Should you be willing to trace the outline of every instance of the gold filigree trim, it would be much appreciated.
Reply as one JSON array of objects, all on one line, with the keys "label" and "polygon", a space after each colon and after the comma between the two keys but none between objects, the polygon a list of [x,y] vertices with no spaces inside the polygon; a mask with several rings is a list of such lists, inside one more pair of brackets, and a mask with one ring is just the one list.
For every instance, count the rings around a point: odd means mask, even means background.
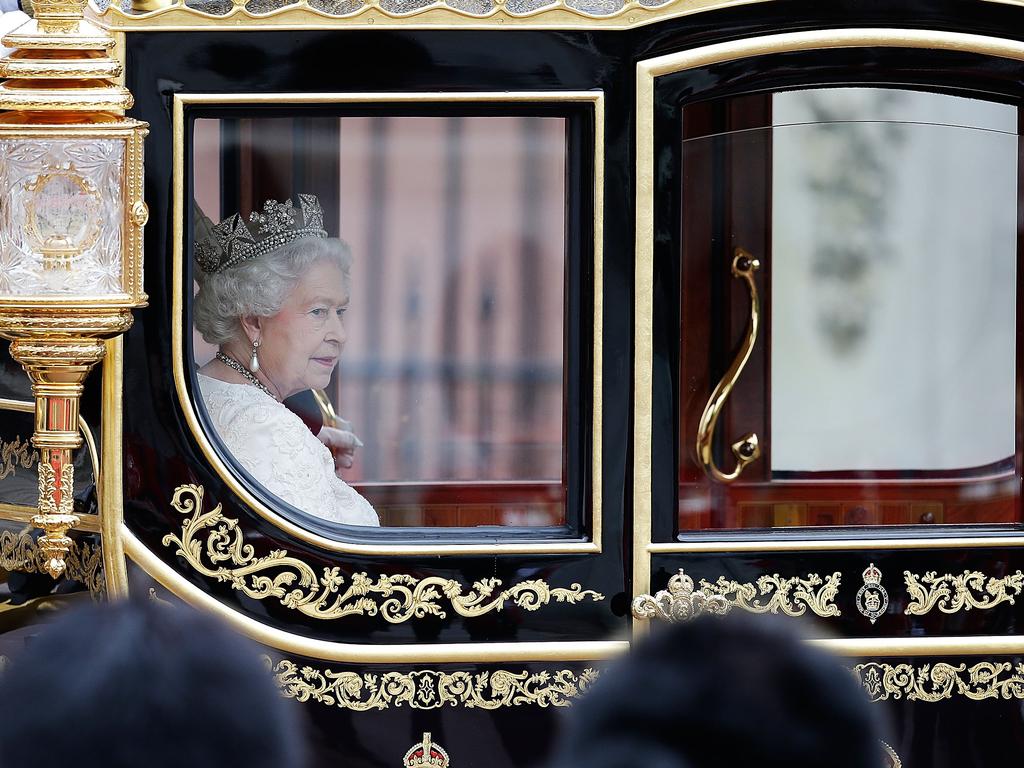
[{"label": "gold filigree trim", "polygon": [[929,571],[921,577],[905,570],[904,578],[907,589],[912,599],[904,611],[909,615],[924,615],[936,608],[943,613],[952,614],[961,610],[980,609],[989,609],[1006,602],[1012,605],[1024,589],[1024,574],[1020,570],[1001,578],[987,577],[981,572],[965,570],[961,575],[946,574],[939,576],[936,571]]},{"label": "gold filigree trim", "polygon": [[443,707],[461,707],[488,710],[517,706],[566,707],[591,685],[598,675],[594,669],[545,671],[537,672],[500,670],[477,672],[456,671],[451,673],[431,670],[373,673],[367,672],[320,670],[307,666],[300,666],[289,660],[272,661],[269,656],[263,656],[283,695],[301,702],[311,701],[338,708],[356,711],[381,710],[402,706],[425,710]]},{"label": "gold filigree trim", "polygon": [[[442,0],[405,1],[401,0],[322,0],[272,3],[235,0],[222,14],[191,7],[181,0],[132,0],[138,12],[126,13],[114,2],[101,12],[91,8],[90,16],[103,26],[112,29],[162,29],[175,30],[212,28],[235,29],[280,27],[291,28],[329,28],[378,27],[382,25],[440,28],[543,28],[564,29],[601,27],[615,29],[626,29],[665,19],[763,0],[615,0],[611,2],[582,2],[578,0],[548,0],[542,3],[515,2],[504,0],[483,3],[480,12],[464,10]],[[257,6],[270,9],[263,12],[253,12]]]},{"label": "gold filigree trim", "polygon": [[312,618],[329,620],[355,615],[381,616],[391,624],[430,616],[442,618],[447,615],[440,602],[444,599],[459,616],[475,617],[503,608],[508,602],[526,611],[538,610],[552,601],[575,604],[587,599],[600,602],[605,596],[575,583],[567,588],[553,588],[541,579],[526,580],[499,591],[501,579],[488,578],[475,582],[468,593],[457,580],[438,577],[418,578],[404,574],[382,575],[373,580],[365,573],[353,573],[347,588],[339,567],[325,567],[320,574],[309,564],[283,550],[274,550],[263,556],[257,556],[254,547],[247,543],[237,520],[225,517],[220,504],[207,512],[203,511],[205,490],[202,486],[189,484],[176,488],[170,505],[186,517],[181,535],[169,534],[162,539],[163,546],[177,546],[176,553],[201,575],[225,582],[252,599],[276,598],[282,605]]},{"label": "gold filigree trim", "polygon": [[780,613],[794,617],[804,615],[808,609],[817,616],[824,618],[842,615],[834,601],[841,583],[841,572],[836,572],[824,578],[814,572],[804,577],[782,577],[778,574],[762,575],[753,584],[740,582],[720,576],[714,584],[701,579],[699,588],[706,593],[725,597],[732,606],[753,613]]},{"label": "gold filigree trim", "polygon": [[[45,563],[46,557],[41,548],[27,530],[16,533],[10,530],[1,530],[0,535],[0,567],[8,571],[16,571],[30,573],[46,573]],[[66,569],[64,574],[66,578],[82,582],[94,597],[105,594],[105,580],[102,568],[102,548],[98,545],[72,540],[70,551],[65,557]]]},{"label": "gold filigree trim", "polygon": [[[40,493],[38,505],[40,515],[54,515],[69,514],[73,506],[74,478],[74,465],[70,463],[62,464],[59,480],[52,464],[43,461],[38,468]],[[58,481],[61,501],[59,508],[54,499],[58,488]]]},{"label": "gold filigree trim", "polygon": [[758,614],[768,613],[801,616],[809,610],[822,618],[842,615],[834,602],[841,582],[841,574],[836,572],[825,578],[813,573],[806,576],[785,578],[776,574],[760,576],[754,583],[743,583],[720,576],[714,583],[702,579],[696,589],[692,578],[681,569],[669,581],[668,588],[653,595],[642,595],[633,600],[632,611],[634,617],[640,619],[656,618],[668,621],[685,621],[705,613],[721,615],[735,608]]},{"label": "gold filigree trim", "polygon": [[14,440],[9,442],[0,441],[0,481],[16,473],[17,468],[31,469],[38,460],[38,454],[28,440],[23,440],[20,436],[16,436]]},{"label": "gold filigree trim", "polygon": [[670,578],[666,589],[657,592],[653,595],[645,594],[636,597],[632,604],[632,615],[638,619],[657,619],[670,622],[680,622],[690,620],[704,614],[725,615],[733,607],[726,598],[720,595],[710,594],[703,590],[695,590],[693,579],[681,569]]},{"label": "gold filigree trim", "polygon": [[967,663],[953,664],[942,662],[927,664],[917,668],[910,664],[891,665],[886,663],[871,662],[858,665],[852,669],[872,701],[898,700],[903,699],[932,703],[960,696],[976,701],[988,699],[1024,699],[1024,664],[1007,662],[979,662],[968,667]]}]

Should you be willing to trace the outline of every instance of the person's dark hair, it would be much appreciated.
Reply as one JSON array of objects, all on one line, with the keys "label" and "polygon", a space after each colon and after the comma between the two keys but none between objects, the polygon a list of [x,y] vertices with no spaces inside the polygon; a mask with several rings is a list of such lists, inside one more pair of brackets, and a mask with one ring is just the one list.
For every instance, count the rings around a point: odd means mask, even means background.
[{"label": "person's dark hair", "polygon": [[766,617],[707,617],[656,631],[642,641],[625,657],[612,665],[570,710],[550,768],[779,768],[877,768],[883,762],[876,714],[851,673],[829,654],[803,643],[792,629]]},{"label": "person's dark hair", "polygon": [[248,768],[298,768],[305,765],[305,740],[297,704],[282,698],[256,647],[211,618],[186,608],[139,601],[98,605],[72,610],[44,628],[0,671],[0,746],[0,768],[100,768],[181,768],[222,768],[233,765]]}]

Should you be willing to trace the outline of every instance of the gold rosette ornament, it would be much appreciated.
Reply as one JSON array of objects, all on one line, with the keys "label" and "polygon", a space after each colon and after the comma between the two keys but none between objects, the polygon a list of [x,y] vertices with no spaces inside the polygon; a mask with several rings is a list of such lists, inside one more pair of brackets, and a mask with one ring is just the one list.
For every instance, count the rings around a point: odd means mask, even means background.
[{"label": "gold rosette ornament", "polygon": [[142,229],[149,213],[142,198],[142,148],[148,125],[123,116],[133,102],[130,92],[116,82],[122,67],[110,54],[115,42],[110,34],[82,19],[86,0],[35,0],[35,18],[2,38],[3,46],[15,49],[0,65],[0,156],[5,160],[0,166],[0,336],[11,340],[11,353],[31,377],[36,404],[33,445],[39,452],[39,505],[33,523],[44,532],[39,542],[47,572],[56,579],[63,573],[71,542],[66,533],[79,522],[74,512],[72,452],[83,443],[78,429],[79,401],[86,375],[105,353],[105,340],[127,331],[132,322],[131,310],[147,303],[142,284]]}]

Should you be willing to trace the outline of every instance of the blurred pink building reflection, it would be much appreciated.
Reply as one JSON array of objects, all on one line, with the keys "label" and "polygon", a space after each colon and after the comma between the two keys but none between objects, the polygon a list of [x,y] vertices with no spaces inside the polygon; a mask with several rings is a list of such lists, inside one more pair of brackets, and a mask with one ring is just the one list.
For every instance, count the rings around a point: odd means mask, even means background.
[{"label": "blurred pink building reflection", "polygon": [[[349,337],[331,393],[338,413],[350,421],[365,444],[347,477],[351,482],[544,481],[560,485],[563,477],[563,382],[566,215],[566,123],[558,117],[346,117],[315,119],[339,121],[339,235],[351,245],[354,255],[351,304],[346,320]],[[195,134],[195,197],[203,211],[219,221],[221,210],[221,120],[197,120]],[[512,508],[501,522],[524,524],[552,523],[558,520],[517,519]],[[196,358],[201,364],[213,351],[196,336]]]}]

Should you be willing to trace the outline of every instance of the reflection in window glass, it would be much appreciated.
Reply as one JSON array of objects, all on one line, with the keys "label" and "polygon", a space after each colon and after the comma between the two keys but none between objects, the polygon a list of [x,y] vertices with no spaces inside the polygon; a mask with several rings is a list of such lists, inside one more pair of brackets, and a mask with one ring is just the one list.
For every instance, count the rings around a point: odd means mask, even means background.
[{"label": "reflection in window glass", "polygon": [[[683,109],[680,340],[680,426],[678,526],[681,531],[860,525],[1003,524],[1021,522],[1017,432],[1017,377],[1018,107],[928,92],[878,88],[833,88],[750,94],[688,105]],[[760,301],[761,324],[742,374],[734,379],[709,448],[720,475],[705,467],[695,439],[712,390],[725,376],[751,325],[753,290],[730,272],[738,248],[760,261],[752,283]],[[758,435],[760,454],[729,479],[720,476],[738,466],[730,445],[748,433]]]},{"label": "reflection in window glass", "polygon": [[[342,340],[305,351],[305,336],[290,336],[286,356],[274,351],[275,339],[265,338],[256,353],[262,364],[253,374],[250,343],[264,330],[240,320],[235,328],[246,336],[237,343],[218,343],[205,328],[202,297],[196,297],[194,348],[204,400],[222,440],[229,445],[232,426],[215,416],[208,393],[229,384],[257,389],[247,378],[253,375],[274,394],[289,396],[285,403],[305,424],[301,447],[263,472],[265,455],[279,449],[254,437],[237,441],[233,457],[269,490],[310,514],[343,523],[373,524],[362,502],[335,488],[332,496],[300,489],[319,483],[307,455],[335,453],[331,471],[360,492],[382,525],[548,525],[564,523],[563,442],[563,321],[565,294],[566,119],[555,117],[386,117],[197,119],[194,136],[194,197],[209,226],[239,212],[261,251],[259,231],[309,226],[299,193],[316,195],[328,240],[339,237],[347,243],[351,263],[337,297],[332,275],[303,271],[274,317],[327,309],[321,328]],[[329,510],[351,503],[362,512],[338,517]],[[293,202],[292,211],[265,209],[268,200]],[[225,371],[218,349],[246,371]],[[315,375],[298,370],[308,359],[324,366]],[[197,266],[200,294],[211,282]],[[338,330],[329,330],[343,308]],[[302,362],[284,367],[288,355]],[[250,221],[253,211],[268,218]]]},{"label": "reflection in window glass", "polygon": [[1014,453],[1015,300],[1017,150],[1016,107],[930,93],[877,89],[835,89],[786,92],[773,96],[771,400],[772,469],[793,471],[962,469],[996,464]]}]

